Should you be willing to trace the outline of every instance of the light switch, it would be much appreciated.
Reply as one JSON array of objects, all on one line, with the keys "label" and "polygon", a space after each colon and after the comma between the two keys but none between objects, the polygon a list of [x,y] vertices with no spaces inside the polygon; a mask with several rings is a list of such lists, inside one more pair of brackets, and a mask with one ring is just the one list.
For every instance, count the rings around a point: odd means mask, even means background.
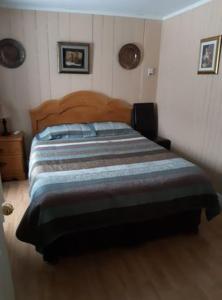
[{"label": "light switch", "polygon": [[147,75],[148,77],[151,76],[155,75],[155,68],[148,68],[147,71]]}]

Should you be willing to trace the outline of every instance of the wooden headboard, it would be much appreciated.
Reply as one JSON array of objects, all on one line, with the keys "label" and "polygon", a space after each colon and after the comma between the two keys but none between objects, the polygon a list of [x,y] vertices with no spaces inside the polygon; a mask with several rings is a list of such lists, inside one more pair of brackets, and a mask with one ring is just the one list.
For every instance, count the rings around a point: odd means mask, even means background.
[{"label": "wooden headboard", "polygon": [[60,124],[77,123],[83,123],[99,121],[115,121],[124,122],[130,124],[131,118],[131,112],[132,108],[130,104],[121,100],[111,98],[103,94],[95,92],[89,91],[79,91],[67,95],[60,99],[56,100],[49,100],[44,102],[39,106],[31,110],[30,109],[30,113],[32,124],[32,130],[34,135],[48,126]]}]

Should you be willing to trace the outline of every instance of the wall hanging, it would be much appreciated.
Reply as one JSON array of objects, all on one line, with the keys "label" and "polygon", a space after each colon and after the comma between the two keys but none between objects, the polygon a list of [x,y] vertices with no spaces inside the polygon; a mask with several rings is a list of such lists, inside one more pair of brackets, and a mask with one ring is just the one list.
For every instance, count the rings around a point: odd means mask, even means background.
[{"label": "wall hanging", "polygon": [[58,42],[58,57],[59,73],[72,73],[85,74],[89,74],[89,45],[88,43],[84,43],[62,42]]},{"label": "wall hanging", "polygon": [[25,60],[26,55],[25,50],[22,44],[19,42],[13,39],[4,39],[0,41],[0,65],[1,65],[8,68],[16,68],[23,64],[23,63]]},{"label": "wall hanging", "polygon": [[119,54],[119,62],[122,67],[129,70],[132,69],[136,68],[139,64],[141,59],[141,52],[139,48],[134,44],[132,43],[128,43],[130,44],[126,44],[120,49]]},{"label": "wall hanging", "polygon": [[198,74],[218,74],[220,57],[221,47],[221,36],[213,36],[215,37],[205,38],[207,39],[202,39],[200,43],[200,52],[199,63]]}]

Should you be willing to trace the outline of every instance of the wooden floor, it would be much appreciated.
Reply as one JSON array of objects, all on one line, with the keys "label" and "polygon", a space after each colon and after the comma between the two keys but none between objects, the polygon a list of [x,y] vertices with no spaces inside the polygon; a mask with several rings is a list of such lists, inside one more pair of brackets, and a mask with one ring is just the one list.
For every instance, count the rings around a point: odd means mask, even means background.
[{"label": "wooden floor", "polygon": [[16,227],[28,204],[28,183],[24,182],[13,182],[4,184],[4,192],[7,201],[13,203],[15,210],[13,215],[6,217],[5,228],[11,262],[17,300],[67,300],[71,299],[82,300],[154,300],[158,299],[165,300],[190,300],[207,299],[218,300],[222,299],[222,214],[210,223],[203,221],[198,235],[181,235],[148,242],[144,245],[132,248],[112,249],[100,251],[76,257],[62,259],[56,266],[50,266],[43,262],[41,256],[35,252],[32,246],[24,244],[16,239],[15,234]]}]

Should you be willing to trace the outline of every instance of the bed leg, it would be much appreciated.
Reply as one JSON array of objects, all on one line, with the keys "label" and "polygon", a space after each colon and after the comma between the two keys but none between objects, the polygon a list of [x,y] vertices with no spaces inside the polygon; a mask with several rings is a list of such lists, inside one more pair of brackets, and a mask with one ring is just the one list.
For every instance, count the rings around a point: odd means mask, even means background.
[{"label": "bed leg", "polygon": [[190,231],[194,234],[198,234],[199,232],[199,226],[198,226],[192,229],[194,230]]},{"label": "bed leg", "polygon": [[186,228],[188,229],[184,232],[190,234],[195,234],[195,235],[199,233],[199,226],[194,226],[190,228]]},{"label": "bed leg", "polygon": [[57,264],[59,259],[58,256],[51,254],[46,252],[46,253],[43,254],[43,258],[44,262],[49,263],[47,264],[53,265]]}]

